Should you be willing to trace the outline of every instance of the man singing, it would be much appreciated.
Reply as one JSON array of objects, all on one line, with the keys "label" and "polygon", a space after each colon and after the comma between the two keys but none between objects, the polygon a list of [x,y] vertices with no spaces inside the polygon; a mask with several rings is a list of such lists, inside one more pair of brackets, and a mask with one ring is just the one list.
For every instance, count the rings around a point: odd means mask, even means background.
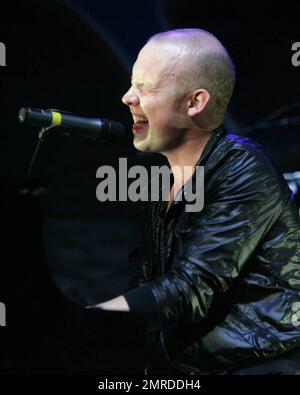
[{"label": "man singing", "polygon": [[[141,50],[133,67],[131,86],[122,99],[132,112],[133,122],[134,145],[137,150],[161,153],[166,157],[173,172],[173,182],[168,201],[156,201],[145,204],[142,215],[141,241],[130,257],[132,272],[131,288],[121,296],[95,306],[103,309],[141,312],[149,325],[149,349],[151,353],[147,373],[228,374],[299,374],[300,322],[296,311],[300,301],[300,230],[299,215],[291,192],[282,176],[258,145],[248,139],[227,133],[222,126],[226,109],[234,88],[235,72],[232,60],[221,42],[210,33],[199,29],[180,29],[157,34],[151,38]],[[198,182],[194,172],[182,178],[179,170],[188,167],[194,169],[198,166],[204,166],[204,204],[200,211],[188,211],[183,197],[186,184]]]}]

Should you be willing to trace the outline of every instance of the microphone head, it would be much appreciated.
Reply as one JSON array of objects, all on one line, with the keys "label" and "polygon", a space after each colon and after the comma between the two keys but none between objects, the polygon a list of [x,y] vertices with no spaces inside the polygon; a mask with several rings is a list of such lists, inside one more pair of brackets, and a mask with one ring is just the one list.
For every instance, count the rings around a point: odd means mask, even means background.
[{"label": "microphone head", "polygon": [[115,121],[104,119],[102,119],[103,123],[101,129],[100,140],[103,140],[107,142],[113,142],[118,140],[125,136],[126,132],[125,127],[120,123]]},{"label": "microphone head", "polygon": [[114,136],[118,137],[122,137],[125,136],[125,128],[121,123],[114,121],[110,121],[111,125],[111,132]]},{"label": "microphone head", "polygon": [[[58,111],[46,110],[22,107],[19,111],[18,116],[19,122],[34,126],[45,127],[49,128],[55,126],[59,126],[68,127],[69,133],[70,133],[98,142],[115,142],[125,136],[126,132],[125,127],[120,123],[112,120],[96,118],[85,118],[72,115],[74,114]],[[54,114],[59,115],[59,123],[54,122]]]}]

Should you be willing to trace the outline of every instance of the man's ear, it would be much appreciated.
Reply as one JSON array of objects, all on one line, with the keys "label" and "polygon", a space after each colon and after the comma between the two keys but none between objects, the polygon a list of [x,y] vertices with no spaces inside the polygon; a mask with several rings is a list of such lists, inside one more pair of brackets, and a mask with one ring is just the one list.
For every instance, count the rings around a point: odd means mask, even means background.
[{"label": "man's ear", "polygon": [[188,108],[188,115],[192,117],[193,117],[199,114],[206,108],[207,104],[210,99],[210,95],[208,91],[204,89],[199,89],[195,91],[194,90],[191,100],[189,101]]}]

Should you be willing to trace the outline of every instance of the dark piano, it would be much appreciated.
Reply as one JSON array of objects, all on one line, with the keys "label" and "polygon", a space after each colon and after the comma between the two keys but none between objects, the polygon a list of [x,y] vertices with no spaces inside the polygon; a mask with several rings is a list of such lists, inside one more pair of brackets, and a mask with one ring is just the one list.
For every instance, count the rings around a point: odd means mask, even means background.
[{"label": "dark piano", "polygon": [[75,303],[59,290],[53,280],[45,259],[41,239],[41,229],[43,221],[42,209],[38,199],[39,190],[36,186],[22,185],[1,180],[1,262],[0,285],[0,301],[6,305],[6,326],[0,326],[0,373],[52,373],[75,372],[109,374],[143,374],[145,363],[144,359],[145,329],[142,317],[131,313],[114,312],[88,309]]}]

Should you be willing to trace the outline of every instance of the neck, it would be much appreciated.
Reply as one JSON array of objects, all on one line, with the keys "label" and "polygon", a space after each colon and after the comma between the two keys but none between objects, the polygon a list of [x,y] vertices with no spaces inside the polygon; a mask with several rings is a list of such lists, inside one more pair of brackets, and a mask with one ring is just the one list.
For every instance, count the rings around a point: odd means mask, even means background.
[{"label": "neck", "polygon": [[190,178],[194,170],[196,164],[203,151],[204,148],[213,132],[213,130],[204,134],[200,135],[200,133],[192,138],[190,138],[185,141],[178,147],[169,152],[163,153],[167,158],[173,173],[174,179],[174,185],[181,186]]}]

